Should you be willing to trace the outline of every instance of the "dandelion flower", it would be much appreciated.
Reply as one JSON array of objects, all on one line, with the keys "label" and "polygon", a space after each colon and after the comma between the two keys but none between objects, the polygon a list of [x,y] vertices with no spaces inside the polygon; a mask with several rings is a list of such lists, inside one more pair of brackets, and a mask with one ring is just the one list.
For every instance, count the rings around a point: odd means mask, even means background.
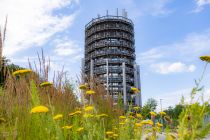
[{"label": "dandelion flower", "polygon": [[153,125],[153,121],[149,120],[144,120],[140,122],[145,125],[147,124],[150,125]]},{"label": "dandelion flower", "polygon": [[162,111],[158,113],[162,115],[162,116],[166,115],[166,112]]},{"label": "dandelion flower", "polygon": [[21,69],[23,70],[18,70],[12,73],[13,76],[16,76],[26,74],[32,72],[32,70],[28,69]]},{"label": "dandelion flower", "polygon": [[136,114],[137,119],[138,118],[142,118],[142,115],[140,114]]},{"label": "dandelion flower", "polygon": [[159,127],[162,127],[164,125],[158,122],[155,124]]},{"label": "dandelion flower", "polygon": [[76,111],[74,112],[69,114],[69,116],[71,116],[78,115],[82,113],[81,111]]},{"label": "dandelion flower", "polygon": [[106,134],[107,135],[109,136],[114,134],[115,133],[111,131],[107,131]]},{"label": "dandelion flower", "polygon": [[62,114],[58,114],[52,118],[55,120],[58,120],[64,117],[63,116]]},{"label": "dandelion flower", "polygon": [[67,125],[62,127],[64,129],[70,129],[74,126],[72,125]]},{"label": "dandelion flower", "polygon": [[119,119],[126,119],[126,117],[124,116],[119,116]]},{"label": "dandelion flower", "polygon": [[206,56],[202,56],[199,58],[203,61],[207,61],[206,62],[210,63],[210,55]]},{"label": "dandelion flower", "polygon": [[91,90],[89,90],[85,92],[87,93],[85,94],[90,95],[95,94],[95,91]]},{"label": "dandelion flower", "polygon": [[135,123],[136,128],[137,127],[141,127],[142,125],[142,123]]},{"label": "dandelion flower", "polygon": [[152,116],[156,116],[157,114],[155,112],[151,111],[150,114]]},{"label": "dandelion flower", "polygon": [[44,82],[40,84],[41,87],[45,87],[53,85],[53,83],[48,82]]},{"label": "dandelion flower", "polygon": [[30,113],[45,113],[49,111],[49,109],[47,107],[43,106],[37,106],[33,108],[32,108]]},{"label": "dandelion flower", "polygon": [[130,90],[134,93],[139,93],[141,91],[139,89],[135,87],[131,87],[131,89]]},{"label": "dandelion flower", "polygon": [[119,125],[124,125],[125,123],[124,122],[120,122]]},{"label": "dandelion flower", "polygon": [[87,106],[87,108],[86,106],[84,110],[87,112],[93,111],[94,107],[92,106]]},{"label": "dandelion flower", "polygon": [[77,129],[76,132],[82,132],[84,129],[84,127],[81,127]]},{"label": "dandelion flower", "polygon": [[83,84],[81,84],[80,86],[79,84],[79,89],[84,90],[88,89],[87,88],[87,86]]}]

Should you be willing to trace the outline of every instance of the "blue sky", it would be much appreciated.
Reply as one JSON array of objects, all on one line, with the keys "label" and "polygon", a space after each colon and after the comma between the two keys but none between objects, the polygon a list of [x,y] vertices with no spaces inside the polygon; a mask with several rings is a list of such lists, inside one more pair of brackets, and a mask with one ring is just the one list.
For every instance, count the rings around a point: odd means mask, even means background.
[{"label": "blue sky", "polygon": [[[128,13],[128,17],[134,22],[135,28],[135,33],[136,61],[141,67],[141,77],[143,102],[152,97],[158,100],[163,98],[163,107],[166,108],[167,106],[177,104],[183,94],[188,100],[190,91],[194,84],[194,79],[198,79],[205,64],[197,58],[201,55],[210,55],[210,0],[127,0],[48,0],[21,0],[17,1],[13,0],[0,0],[0,24],[2,27],[6,15],[8,15],[8,23],[7,38],[3,54],[12,60],[12,62],[26,67],[28,66],[27,61],[28,57],[32,61],[37,61],[37,57],[36,53],[43,49],[46,57],[51,59],[52,70],[59,71],[63,66],[70,76],[74,79],[79,75],[81,66],[81,59],[84,54],[84,27],[91,19],[97,17],[98,14],[105,15],[108,9],[110,14],[115,15],[117,7],[121,15],[121,10],[125,8]],[[209,82],[210,76],[210,65],[207,69],[205,78],[202,84],[206,86],[204,94],[206,100],[210,97],[210,86]]]}]

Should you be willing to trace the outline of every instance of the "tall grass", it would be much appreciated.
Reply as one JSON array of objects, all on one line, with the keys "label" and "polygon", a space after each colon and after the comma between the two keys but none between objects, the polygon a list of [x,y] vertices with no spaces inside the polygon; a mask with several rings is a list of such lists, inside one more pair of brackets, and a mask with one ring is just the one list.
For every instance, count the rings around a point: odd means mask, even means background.
[{"label": "tall grass", "polygon": [[[53,79],[53,85],[41,86],[40,84],[44,82],[48,82],[48,77],[50,65],[50,61],[46,61],[43,54],[39,58],[38,66],[35,62],[34,67],[30,62],[29,65],[30,69],[33,69],[33,72],[14,76],[12,73],[8,73],[5,86],[0,88],[0,139],[39,140],[45,139],[54,140],[102,140],[106,139],[111,140],[116,139],[120,140],[141,139],[156,140],[161,133],[165,136],[167,140],[179,139],[184,140],[191,140],[203,138],[210,132],[210,124],[205,124],[204,121],[205,116],[208,115],[208,102],[203,102],[199,103],[198,101],[193,102],[194,98],[194,95],[198,94],[202,89],[200,86],[203,76],[199,80],[196,84],[191,93],[192,103],[184,105],[185,107],[179,118],[177,129],[171,126],[172,121],[168,115],[163,115],[153,112],[150,113],[150,119],[146,120],[145,116],[140,115],[141,109],[130,106],[128,111],[124,112],[121,106],[114,106],[111,97],[107,95],[104,86],[96,79],[90,78],[84,89],[80,90],[80,94],[85,98],[86,102],[80,102],[77,95],[70,85],[63,72],[57,74]],[[165,127],[160,123],[157,116],[163,117]],[[43,107],[45,110],[32,111],[37,107]],[[85,94],[89,90],[93,90],[96,94]]]}]

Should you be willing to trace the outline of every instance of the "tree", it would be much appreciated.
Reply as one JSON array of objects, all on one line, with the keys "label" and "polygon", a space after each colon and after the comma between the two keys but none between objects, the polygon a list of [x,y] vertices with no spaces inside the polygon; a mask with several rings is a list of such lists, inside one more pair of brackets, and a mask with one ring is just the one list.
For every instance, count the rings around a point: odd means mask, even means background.
[{"label": "tree", "polygon": [[145,115],[145,118],[149,118],[149,114],[150,112],[155,110],[157,106],[157,101],[155,99],[151,98],[149,98],[143,107],[141,112],[144,117]]},{"label": "tree", "polygon": [[168,107],[168,109],[163,111],[166,112],[169,117],[170,115],[171,120],[172,119],[175,126],[178,125],[178,120],[181,113],[185,107],[183,105],[179,104],[174,107],[170,107],[172,106]]},{"label": "tree", "polygon": [[23,68],[17,65],[13,64],[14,63],[9,64],[10,60],[5,57],[3,57],[2,60],[2,64],[0,68],[0,85],[1,87],[4,83],[8,75],[8,72],[13,72],[20,69],[24,69]]}]

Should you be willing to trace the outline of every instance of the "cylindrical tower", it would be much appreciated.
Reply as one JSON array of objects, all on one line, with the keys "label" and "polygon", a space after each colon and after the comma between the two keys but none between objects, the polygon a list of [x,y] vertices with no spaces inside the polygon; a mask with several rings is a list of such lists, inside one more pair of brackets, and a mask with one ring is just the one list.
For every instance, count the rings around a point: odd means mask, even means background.
[{"label": "cylindrical tower", "polygon": [[134,37],[134,26],[132,21],[127,18],[126,11],[124,16],[114,16],[108,15],[96,18],[91,20],[85,27],[85,55],[84,72],[87,77],[93,76],[100,79],[104,84],[110,95],[112,95],[115,102],[118,98],[119,94],[125,99],[126,97],[126,102],[131,101],[130,94],[126,94],[125,91],[128,93],[130,89],[130,87],[135,85],[134,82],[134,73],[135,53],[134,42],[135,44]]}]

